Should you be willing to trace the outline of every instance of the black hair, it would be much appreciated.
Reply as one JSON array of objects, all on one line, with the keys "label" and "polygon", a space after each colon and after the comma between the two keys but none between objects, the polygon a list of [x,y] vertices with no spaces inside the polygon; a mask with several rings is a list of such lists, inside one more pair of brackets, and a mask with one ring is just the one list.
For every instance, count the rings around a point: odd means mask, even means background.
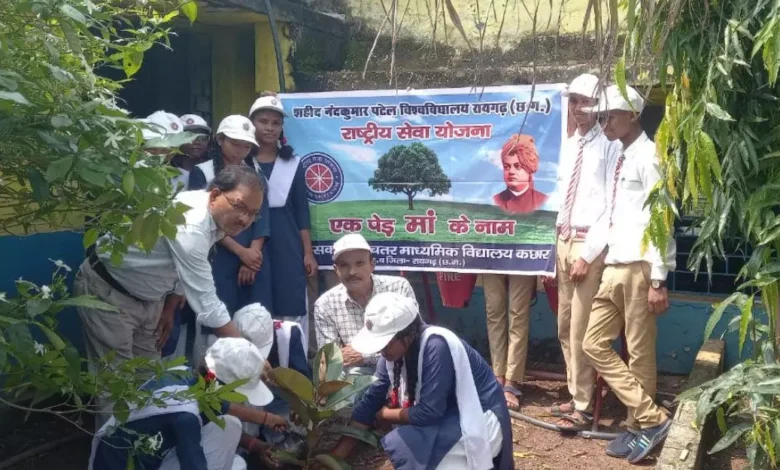
[{"label": "black hair", "polygon": [[258,191],[264,194],[265,188],[263,182],[254,169],[244,165],[231,165],[224,168],[217,172],[215,163],[215,177],[208,187],[209,190],[218,189],[222,192],[226,192],[234,190],[240,186],[244,186]]},{"label": "black hair", "polygon": [[[286,161],[292,159],[294,156],[294,151],[293,147],[287,144],[287,140],[284,136],[284,131],[282,130],[279,137],[279,146],[277,154],[279,158]],[[257,110],[249,116],[249,119],[254,122],[254,118],[259,112],[264,110]],[[276,94],[264,92],[265,93],[261,93],[260,97],[271,96],[276,96]],[[258,150],[255,150],[249,154],[254,158]]]},{"label": "black hair", "polygon": [[[425,326],[419,315],[413,322],[395,335],[393,339],[398,340],[408,339],[410,345],[405,356],[394,362],[392,389],[394,396],[398,396],[402,368],[405,361],[407,365],[406,390],[408,397],[408,407],[414,406],[415,400],[415,394],[418,376],[417,372],[419,365],[417,361],[420,345],[420,339]],[[398,397],[399,401],[398,406],[404,407],[403,397]]]},{"label": "black hair", "polygon": [[222,153],[222,149],[216,137],[209,141],[207,152],[207,160],[213,160],[214,175],[218,174],[221,170],[225,168],[225,163],[224,158]]}]

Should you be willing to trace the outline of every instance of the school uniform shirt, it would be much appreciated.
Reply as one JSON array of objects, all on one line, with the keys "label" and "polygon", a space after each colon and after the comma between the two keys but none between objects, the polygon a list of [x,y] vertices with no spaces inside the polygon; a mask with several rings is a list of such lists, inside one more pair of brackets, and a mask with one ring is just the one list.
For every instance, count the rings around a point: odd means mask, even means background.
[{"label": "school uniform shirt", "polygon": [[[174,200],[187,205],[192,208],[184,214],[185,223],[177,228],[177,236],[172,240],[161,236],[149,253],[134,246],[130,247],[119,266],[114,266],[110,259],[110,253],[97,254],[110,275],[133,296],[141,300],[160,301],[170,294],[185,295],[191,308],[196,314],[199,323],[214,328],[222,327],[230,322],[230,316],[223,302],[218,298],[208,258],[212,246],[224,236],[208,210],[208,193],[203,191],[185,191],[175,196]],[[112,235],[105,235],[99,243],[104,242]]]},{"label": "school uniform shirt", "polygon": [[[211,261],[218,296],[225,304],[231,316],[238,310],[248,304],[259,302],[271,312],[273,312],[273,303],[270,278],[271,267],[267,265],[268,255],[266,242],[263,248],[263,255],[264,261],[261,270],[256,275],[254,283],[248,286],[239,286],[238,281],[238,272],[242,264],[240,258],[225,247],[216,245]],[[256,220],[248,228],[232,238],[243,247],[249,247],[253,240],[270,237],[270,210],[268,202],[267,181],[263,181],[265,185],[264,197],[261,209]],[[214,177],[214,161],[210,160],[195,166],[190,175],[189,186],[191,190],[200,189],[206,189]],[[265,179],[263,175],[259,173],[261,179]],[[212,332],[208,330],[203,333]]]},{"label": "school uniform shirt", "polygon": [[[364,325],[365,308],[352,299],[343,283],[335,286],[319,297],[315,303],[313,312],[318,349],[329,343],[335,342],[341,345],[349,345]],[[416,300],[414,292],[410,284],[405,278],[398,276],[372,275],[373,290],[371,297],[379,293],[393,292]],[[364,355],[364,365],[376,365],[377,357],[376,353],[371,355]]]},{"label": "school uniform shirt", "polygon": [[[447,341],[439,335],[431,335],[426,344],[423,354],[423,375],[415,405],[408,409],[409,425],[402,425],[382,439],[383,447],[391,456],[396,467],[410,470],[435,469],[447,453],[462,437],[456,393],[456,374],[452,357]],[[511,423],[503,393],[490,366],[467,342],[461,340],[466,351],[474,382],[483,412],[491,410],[501,424],[502,442],[501,452],[494,463],[496,469],[512,468],[512,450]],[[393,378],[388,375],[384,357],[380,357],[377,366],[376,379],[353,409],[352,419],[369,427],[374,423],[376,413],[386,404],[388,393],[393,385]],[[413,346],[406,355],[407,376],[415,378],[418,374],[418,353]],[[400,455],[396,452],[399,448],[412,450],[412,455]],[[405,441],[399,446],[398,439]]]},{"label": "school uniform shirt", "polygon": [[275,321],[274,336],[274,340],[267,359],[273,368],[281,367],[286,367],[297,371],[308,378],[312,377],[312,372],[306,357],[306,352],[303,348],[302,334],[300,328],[290,328],[290,337],[287,342],[289,347],[288,352],[288,364],[284,365],[280,363],[279,347],[279,343],[278,339],[281,329],[277,328]]},{"label": "school uniform shirt", "polygon": [[[603,133],[600,125],[596,125],[583,135],[577,131],[563,143],[558,174],[558,187],[562,192],[563,196],[558,212],[557,227],[563,225],[565,199],[578,157],[581,141],[583,145],[583,154],[581,170],[569,221],[572,228],[589,229],[595,226],[601,217],[605,216],[611,198],[612,180],[608,175],[608,169],[613,167],[623,148],[619,141],[610,142]],[[586,235],[580,255],[589,264],[602,253],[607,243],[607,232],[594,229]]]},{"label": "school uniform shirt", "polygon": [[175,192],[176,191],[187,191],[189,182],[190,172],[181,168],[177,168],[179,174],[171,179],[171,184]]},{"label": "school uniform shirt", "polygon": [[[303,169],[298,163],[283,207],[270,207],[271,234],[268,244],[268,250],[271,266],[271,279],[274,317],[301,317],[307,314],[307,278],[303,262],[304,254],[300,231],[310,229],[310,216],[308,198]],[[268,163],[257,162],[257,164],[269,182],[269,193],[273,190],[272,186],[276,184],[273,173],[278,161]]]},{"label": "school uniform shirt", "polygon": [[493,197],[493,203],[506,212],[511,214],[518,213],[528,213],[533,212],[542,207],[547,200],[548,196],[538,191],[531,186],[524,191],[518,193],[507,188]]},{"label": "school uniform shirt", "polygon": [[[606,265],[627,264],[639,261],[647,261],[651,267],[651,280],[665,281],[669,271],[676,269],[676,243],[671,232],[669,233],[666,253],[661,254],[657,248],[651,244],[642,253],[642,240],[650,219],[650,210],[645,203],[651,191],[660,179],[660,167],[654,142],[643,132],[623,153],[625,158],[618,176],[617,189],[612,216],[612,225],[608,230],[608,251],[605,261]],[[609,226],[609,218],[605,216],[605,226]],[[613,167],[612,175],[613,179],[616,171]]]},{"label": "school uniform shirt", "polygon": [[[200,413],[200,422],[197,415],[186,412],[165,413],[163,408],[163,413],[126,423],[111,434],[103,437],[94,452],[93,468],[97,470],[126,470],[129,457],[129,450],[140,435],[155,436],[159,433],[162,440],[160,448],[153,454],[139,454],[135,459],[135,469],[156,470],[160,468],[164,456],[168,451],[175,452],[182,469],[207,470],[206,459],[201,443],[201,430],[209,421],[205,414]],[[148,382],[140,389],[151,392],[174,386],[192,387],[198,381],[190,369],[187,369],[180,374],[169,374],[156,381]],[[230,403],[223,401],[219,415],[227,414]]]}]

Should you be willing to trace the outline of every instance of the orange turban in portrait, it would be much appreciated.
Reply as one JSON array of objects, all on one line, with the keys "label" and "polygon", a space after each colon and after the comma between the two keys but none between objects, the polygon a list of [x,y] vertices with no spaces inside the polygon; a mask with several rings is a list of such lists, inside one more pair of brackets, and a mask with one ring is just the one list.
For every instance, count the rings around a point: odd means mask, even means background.
[{"label": "orange turban in portrait", "polygon": [[533,174],[538,170],[539,162],[539,156],[532,136],[524,134],[513,134],[503,146],[501,153],[502,160],[507,156],[513,155],[518,157],[520,164],[529,174]]}]

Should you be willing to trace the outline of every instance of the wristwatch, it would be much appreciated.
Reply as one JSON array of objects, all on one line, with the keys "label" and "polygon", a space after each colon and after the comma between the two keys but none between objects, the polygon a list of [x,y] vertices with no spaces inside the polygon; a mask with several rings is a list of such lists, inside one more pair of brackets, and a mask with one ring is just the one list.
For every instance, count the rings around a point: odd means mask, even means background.
[{"label": "wristwatch", "polygon": [[651,280],[651,287],[654,289],[658,289],[665,288],[668,282],[664,281],[656,280]]}]

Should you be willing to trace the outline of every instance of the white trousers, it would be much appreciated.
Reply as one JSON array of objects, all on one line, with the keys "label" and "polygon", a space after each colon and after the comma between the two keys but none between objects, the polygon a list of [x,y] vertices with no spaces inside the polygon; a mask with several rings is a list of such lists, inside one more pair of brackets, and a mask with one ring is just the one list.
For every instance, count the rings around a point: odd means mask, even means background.
[{"label": "white trousers", "polygon": [[[201,445],[206,458],[208,470],[247,470],[246,462],[240,457],[236,453],[242,432],[242,425],[238,418],[228,415],[222,415],[225,422],[225,429],[220,428],[216,423],[209,423],[202,427]],[[166,453],[159,470],[181,470],[175,448]]]},{"label": "white trousers", "polygon": [[[465,445],[462,437],[447,453],[436,468],[437,470],[466,469],[468,468]],[[500,453],[503,442],[503,436],[500,422],[492,411],[488,410],[484,414],[486,420],[489,443],[493,459]]]}]

